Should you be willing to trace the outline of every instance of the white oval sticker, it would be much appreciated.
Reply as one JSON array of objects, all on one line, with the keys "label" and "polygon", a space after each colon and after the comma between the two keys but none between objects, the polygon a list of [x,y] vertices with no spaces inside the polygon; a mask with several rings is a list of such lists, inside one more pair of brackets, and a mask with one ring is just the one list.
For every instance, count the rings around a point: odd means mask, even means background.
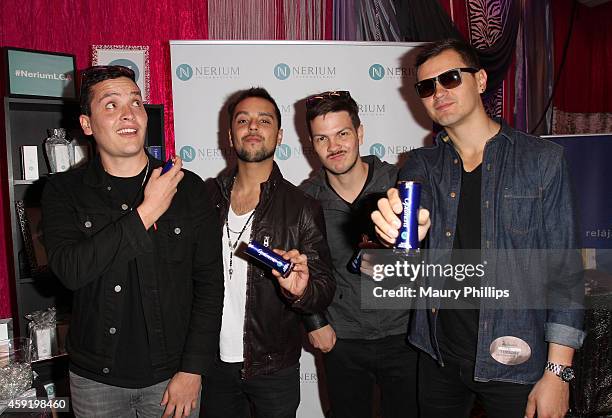
[{"label": "white oval sticker", "polygon": [[522,364],[530,358],[531,354],[531,348],[525,341],[517,337],[511,336],[504,336],[496,339],[490,344],[490,354],[499,363],[507,365],[515,365]]}]

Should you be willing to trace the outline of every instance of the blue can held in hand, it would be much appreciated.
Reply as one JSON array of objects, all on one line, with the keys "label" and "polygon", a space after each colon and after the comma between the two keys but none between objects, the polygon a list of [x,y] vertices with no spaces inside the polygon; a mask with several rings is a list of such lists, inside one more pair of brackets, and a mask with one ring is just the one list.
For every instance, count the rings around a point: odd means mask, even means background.
[{"label": "blue can held in hand", "polygon": [[281,275],[284,278],[288,277],[294,267],[293,263],[285,259],[260,243],[252,239],[248,244],[245,250],[246,254],[254,258],[271,269],[277,270]]},{"label": "blue can held in hand", "polygon": [[418,212],[420,204],[421,188],[421,183],[413,181],[400,181],[396,184],[399,191],[399,196],[402,203],[402,212],[400,215],[401,225],[395,245],[396,248],[404,251],[415,250],[419,248],[418,227]]}]

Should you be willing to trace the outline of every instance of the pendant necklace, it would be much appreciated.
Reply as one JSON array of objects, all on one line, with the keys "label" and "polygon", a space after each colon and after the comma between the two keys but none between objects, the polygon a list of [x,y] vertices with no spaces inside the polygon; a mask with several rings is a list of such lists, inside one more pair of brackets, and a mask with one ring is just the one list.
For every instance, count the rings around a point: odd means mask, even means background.
[{"label": "pendant necklace", "polygon": [[[225,223],[227,235],[229,250],[229,267],[228,271],[230,280],[232,279],[233,271],[233,255],[239,242],[244,232],[251,221],[255,213],[254,209],[251,214],[247,220],[242,228],[233,244],[232,243],[230,238],[229,215],[226,217],[226,221]],[[236,234],[237,232],[232,230],[232,233]]]}]

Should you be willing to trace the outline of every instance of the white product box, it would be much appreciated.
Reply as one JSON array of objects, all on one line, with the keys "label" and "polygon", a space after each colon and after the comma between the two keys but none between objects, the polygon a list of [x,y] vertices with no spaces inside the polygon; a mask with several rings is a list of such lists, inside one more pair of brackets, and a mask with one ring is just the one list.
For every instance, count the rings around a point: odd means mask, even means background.
[{"label": "white product box", "polygon": [[52,350],[51,329],[49,328],[40,330],[36,330],[36,346],[38,357],[38,359],[42,359],[47,358],[52,356]]},{"label": "white product box", "polygon": [[23,179],[28,180],[35,180],[39,179],[38,160],[38,151],[37,146],[32,146],[28,145],[21,147],[22,157],[22,173]]},{"label": "white product box", "polygon": [[64,172],[69,170],[71,166],[70,167],[70,162],[69,151],[68,146],[59,144],[55,145],[52,145],[51,149],[54,157],[55,162],[55,166],[56,172]]}]

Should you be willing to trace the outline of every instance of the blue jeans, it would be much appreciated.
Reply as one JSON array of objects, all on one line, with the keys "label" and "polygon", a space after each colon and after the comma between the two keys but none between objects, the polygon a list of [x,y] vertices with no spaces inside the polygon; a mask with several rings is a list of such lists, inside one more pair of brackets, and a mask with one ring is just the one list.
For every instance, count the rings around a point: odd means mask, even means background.
[{"label": "blue jeans", "polygon": [[[159,405],[169,381],[169,379],[148,387],[136,389],[124,388],[100,383],[80,376],[70,371],[70,385],[72,405],[74,413],[77,418],[131,418],[135,417],[142,418],[160,418],[166,408]],[[199,417],[199,406],[192,410],[190,417]]]}]

